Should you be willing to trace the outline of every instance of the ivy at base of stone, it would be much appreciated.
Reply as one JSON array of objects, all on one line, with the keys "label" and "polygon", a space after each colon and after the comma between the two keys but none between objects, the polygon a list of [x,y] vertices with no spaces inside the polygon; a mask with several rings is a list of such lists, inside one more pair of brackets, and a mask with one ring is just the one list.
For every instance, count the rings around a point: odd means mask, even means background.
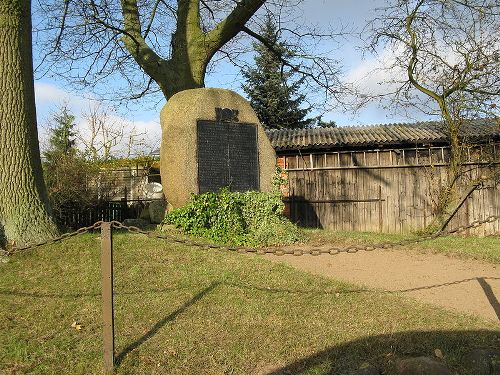
[{"label": "ivy at base of stone", "polygon": [[299,241],[301,237],[298,228],[283,215],[284,206],[279,192],[264,193],[260,192],[232,192],[227,188],[223,188],[217,193],[210,192],[198,195],[193,195],[190,201],[186,206],[173,210],[166,215],[163,224],[172,224],[181,229],[186,233],[207,238],[217,243],[250,246],[264,246],[289,244]]}]

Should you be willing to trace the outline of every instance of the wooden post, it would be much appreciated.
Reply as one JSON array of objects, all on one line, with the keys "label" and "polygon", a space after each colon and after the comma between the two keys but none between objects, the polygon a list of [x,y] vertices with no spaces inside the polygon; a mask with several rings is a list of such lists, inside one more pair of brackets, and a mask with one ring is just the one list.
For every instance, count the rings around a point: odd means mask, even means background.
[{"label": "wooden post", "polygon": [[103,323],[104,364],[104,374],[107,375],[113,374],[114,370],[114,325],[113,302],[113,286],[112,237],[112,230],[111,223],[107,222],[101,223],[101,260],[102,282]]},{"label": "wooden post", "polygon": [[[463,222],[466,224],[470,222],[470,201],[468,197],[465,203],[466,205],[466,220]],[[471,230],[469,227],[466,231],[466,235],[469,236],[471,235]]]},{"label": "wooden post", "polygon": [[378,200],[379,226],[379,232],[382,233],[383,231],[383,214],[382,193],[382,189],[380,185],[378,188]]}]

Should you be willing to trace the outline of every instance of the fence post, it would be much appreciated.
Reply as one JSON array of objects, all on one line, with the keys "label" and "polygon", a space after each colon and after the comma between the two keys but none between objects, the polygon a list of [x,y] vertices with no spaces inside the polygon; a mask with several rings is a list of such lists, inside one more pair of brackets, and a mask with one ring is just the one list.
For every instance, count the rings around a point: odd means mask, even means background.
[{"label": "fence post", "polygon": [[382,189],[380,185],[379,184],[378,191],[378,205],[379,223],[379,232],[382,233],[383,231],[383,213],[382,194]]},{"label": "fence post", "polygon": [[112,244],[112,228],[110,222],[103,222],[101,225],[101,260],[102,282],[103,323],[104,364],[104,375],[114,374],[114,325],[113,302],[113,270],[112,253],[113,249]]}]

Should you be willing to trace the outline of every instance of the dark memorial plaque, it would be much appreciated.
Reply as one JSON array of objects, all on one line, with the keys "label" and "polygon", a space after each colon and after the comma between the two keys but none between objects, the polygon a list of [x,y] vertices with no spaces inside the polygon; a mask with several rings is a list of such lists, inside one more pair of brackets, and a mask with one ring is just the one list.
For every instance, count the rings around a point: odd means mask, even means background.
[{"label": "dark memorial plaque", "polygon": [[227,162],[227,139],[226,124],[204,121],[198,121],[197,129],[198,169],[198,173],[199,193],[203,193],[209,191],[216,191],[219,187],[228,185]]},{"label": "dark memorial plaque", "polygon": [[259,174],[258,155],[256,127],[252,125],[244,124],[234,124],[228,123],[228,128],[229,140],[228,138],[229,160],[229,185],[232,191],[240,191],[259,190],[259,182],[258,178]]},{"label": "dark memorial plaque", "polygon": [[256,126],[250,124],[234,123],[228,123],[200,120],[197,123],[198,179],[199,193],[219,190],[220,188],[228,186],[231,191],[240,191],[259,190],[259,170]]}]

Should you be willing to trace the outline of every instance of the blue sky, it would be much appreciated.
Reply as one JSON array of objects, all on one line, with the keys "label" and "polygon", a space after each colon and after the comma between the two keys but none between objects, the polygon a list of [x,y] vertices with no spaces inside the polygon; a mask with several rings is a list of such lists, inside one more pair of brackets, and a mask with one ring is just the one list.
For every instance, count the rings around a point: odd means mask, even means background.
[{"label": "blue sky", "polygon": [[[303,17],[306,22],[323,26],[343,24],[348,27],[362,28],[368,18],[372,17],[374,8],[383,5],[384,0],[360,0],[356,1],[342,0],[306,0],[303,6]],[[36,91],[37,109],[39,125],[45,124],[51,113],[63,102],[67,102],[81,124],[84,120],[80,117],[81,112],[89,107],[92,94],[87,92],[76,92],[66,87],[65,83],[45,78],[35,81]],[[332,49],[336,59],[341,57],[345,77],[352,81],[362,82],[363,87],[368,90],[380,90],[377,80],[387,78],[367,73],[380,62],[372,57],[363,58],[359,48],[361,41],[353,37],[335,45],[325,45],[324,49]],[[425,117],[408,118],[403,116],[396,116],[388,111],[375,105],[371,105],[356,113],[344,113],[340,111],[332,111],[325,114],[323,119],[334,120],[339,126],[354,125],[361,125],[396,122],[406,122],[425,119]],[[133,126],[141,131],[146,131],[152,139],[159,139],[160,130],[159,125],[159,112],[164,102],[157,103],[144,101],[131,112],[119,107],[115,117],[129,126]],[[218,73],[208,75],[206,79],[206,86],[232,89],[241,93],[241,77],[236,70],[229,66],[219,67]]]}]

